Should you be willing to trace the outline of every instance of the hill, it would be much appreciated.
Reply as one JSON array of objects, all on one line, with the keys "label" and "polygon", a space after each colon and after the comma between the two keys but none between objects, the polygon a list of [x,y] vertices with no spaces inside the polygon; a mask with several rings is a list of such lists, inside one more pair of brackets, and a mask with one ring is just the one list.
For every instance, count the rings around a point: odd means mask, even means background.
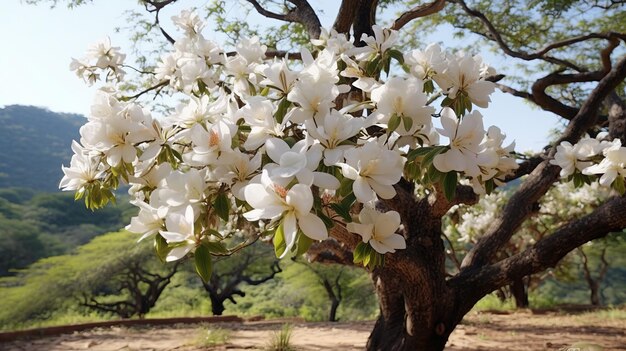
[{"label": "hill", "polygon": [[0,109],[0,188],[15,187],[29,188],[40,191],[57,191],[59,182],[63,174],[61,168],[62,164],[68,165],[72,154],[70,147],[72,139],[79,139],[79,128],[84,122],[84,117],[76,114],[56,113],[46,109],[32,106],[11,105]]}]

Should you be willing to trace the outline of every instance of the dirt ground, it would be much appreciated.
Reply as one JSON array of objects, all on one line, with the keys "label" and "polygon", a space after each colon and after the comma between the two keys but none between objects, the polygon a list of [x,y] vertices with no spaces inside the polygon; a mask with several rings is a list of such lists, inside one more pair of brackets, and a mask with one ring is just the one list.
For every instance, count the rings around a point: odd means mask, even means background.
[{"label": "dirt ground", "polygon": [[[333,350],[342,351],[363,349],[374,322],[332,323],[303,323],[295,320],[237,323],[227,323],[207,325],[184,325],[122,328],[118,327],[102,328],[59,336],[16,341],[0,345],[0,350],[15,351],[63,351],[86,350],[103,351],[138,350],[163,351],[167,350],[188,351],[211,350],[262,350],[266,348],[273,332],[281,328],[283,323],[288,322],[293,325],[292,344],[296,350]],[[526,311],[507,315],[491,313],[470,314],[450,337],[446,350],[481,350],[485,351],[508,350],[566,350],[571,351],[626,350],[626,320],[602,318],[595,315],[562,315],[554,313],[534,314]],[[228,329],[229,338],[226,344],[210,347],[200,346],[198,340],[210,329]]]}]

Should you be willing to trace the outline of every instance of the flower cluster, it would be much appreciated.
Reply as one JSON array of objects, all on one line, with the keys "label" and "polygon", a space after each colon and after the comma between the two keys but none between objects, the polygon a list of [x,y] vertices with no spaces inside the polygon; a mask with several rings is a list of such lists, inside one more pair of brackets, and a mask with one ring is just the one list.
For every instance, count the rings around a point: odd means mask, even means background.
[{"label": "flower cluster", "polygon": [[566,141],[561,142],[557,147],[557,151],[550,163],[561,167],[560,176],[569,180],[573,180],[575,185],[579,186],[585,183],[589,183],[600,174],[599,183],[605,187],[612,187],[622,194],[625,192],[626,162],[626,148],[621,145],[620,139],[615,139],[612,141],[606,141],[607,133],[599,133],[594,139],[588,136],[583,137],[579,142],[573,145]]},{"label": "flower cluster", "polygon": [[[257,38],[243,39],[230,54],[202,36],[203,22],[194,12],[184,11],[173,19],[184,35],[176,40],[173,51],[162,56],[156,67],[153,84],[172,94],[180,94],[185,101],[166,117],[157,119],[131,99],[105,90],[97,95],[87,124],[80,129],[81,141],[73,145],[75,155],[60,185],[65,190],[73,190],[92,207],[100,207],[113,198],[110,190],[127,183],[139,212],[127,229],[155,239],[158,253],[166,260],[177,260],[194,251],[199,258],[212,253],[229,253],[223,241],[242,226],[245,221],[254,222],[259,231],[250,236],[273,235],[277,255],[283,257],[290,252],[303,253],[313,241],[326,239],[333,224],[347,224],[348,230],[362,237],[360,256],[364,263],[380,264],[382,255],[406,247],[400,215],[394,211],[379,213],[375,203],[395,197],[395,185],[403,178],[428,186],[445,180],[445,189],[456,186],[458,177],[471,180],[477,192],[483,192],[517,166],[512,156],[512,146],[502,147],[504,136],[496,127],[484,131],[481,113],[472,110],[472,105],[487,107],[494,86],[484,78],[493,72],[476,56],[444,54],[437,45],[405,55],[394,48],[397,33],[375,26],[373,37],[363,36],[364,47],[356,47],[341,33],[323,31],[321,38],[311,42],[319,48],[315,54],[303,49],[300,63],[291,63],[285,58],[266,61],[266,48]],[[98,69],[116,71],[123,56],[109,45],[109,49],[97,51]],[[439,111],[428,102],[434,92],[446,96]],[[391,74],[400,66],[412,74],[408,78]],[[433,121],[440,116],[443,128],[437,129]],[[449,139],[448,145],[439,145],[440,136]]]},{"label": "flower cluster", "polygon": [[78,77],[83,79],[87,83],[91,85],[100,79],[100,72],[104,73],[106,82],[118,82],[122,81],[126,72],[122,68],[126,55],[120,53],[120,48],[111,46],[110,38],[107,38],[95,43],[87,52],[84,58],[80,59],[72,59],[70,66],[70,70],[75,71]]}]

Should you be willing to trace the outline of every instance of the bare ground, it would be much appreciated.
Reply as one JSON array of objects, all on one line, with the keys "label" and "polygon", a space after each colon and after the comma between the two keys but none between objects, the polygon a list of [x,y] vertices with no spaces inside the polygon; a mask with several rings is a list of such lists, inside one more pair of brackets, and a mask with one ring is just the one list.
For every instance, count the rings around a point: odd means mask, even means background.
[{"label": "bare ground", "polygon": [[[119,327],[101,328],[59,336],[16,341],[0,345],[0,350],[15,351],[63,351],[86,350],[103,351],[140,350],[163,351],[167,350],[188,351],[211,350],[260,350],[265,349],[274,331],[279,330],[282,324],[288,322],[293,325],[292,345],[298,350],[335,350],[340,351],[363,350],[374,322],[328,323],[305,323],[295,320],[269,321],[204,325],[183,325],[148,327]],[[504,315],[492,313],[470,314],[454,332],[445,350],[491,351],[502,350],[565,350],[569,347],[579,347],[579,351],[616,350],[626,350],[626,319],[607,319],[593,314],[565,315],[555,313],[533,314],[527,311]],[[198,341],[207,330],[217,328],[230,330],[228,343],[211,347],[201,347]]]}]

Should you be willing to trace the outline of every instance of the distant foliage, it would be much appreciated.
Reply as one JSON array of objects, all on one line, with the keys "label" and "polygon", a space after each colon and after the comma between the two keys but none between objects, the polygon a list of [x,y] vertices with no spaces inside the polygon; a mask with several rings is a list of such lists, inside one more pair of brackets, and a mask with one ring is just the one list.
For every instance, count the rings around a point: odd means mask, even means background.
[{"label": "distant foliage", "polygon": [[72,195],[60,193],[53,194],[43,193],[35,193],[32,189],[12,188],[0,189],[0,276],[10,275],[12,270],[24,268],[38,259],[68,252],[77,246],[88,242],[96,236],[107,232],[120,230],[136,211],[128,204],[124,203],[95,212],[85,209],[82,203],[75,202]]},{"label": "distant foliage", "polygon": [[58,168],[63,164],[68,165],[71,157],[71,152],[66,146],[79,136],[79,127],[85,121],[82,116],[74,114],[56,113],[39,107],[29,106],[11,105],[0,109],[0,188],[13,187],[23,187],[43,191],[56,191],[58,187],[58,181],[63,174]]}]

